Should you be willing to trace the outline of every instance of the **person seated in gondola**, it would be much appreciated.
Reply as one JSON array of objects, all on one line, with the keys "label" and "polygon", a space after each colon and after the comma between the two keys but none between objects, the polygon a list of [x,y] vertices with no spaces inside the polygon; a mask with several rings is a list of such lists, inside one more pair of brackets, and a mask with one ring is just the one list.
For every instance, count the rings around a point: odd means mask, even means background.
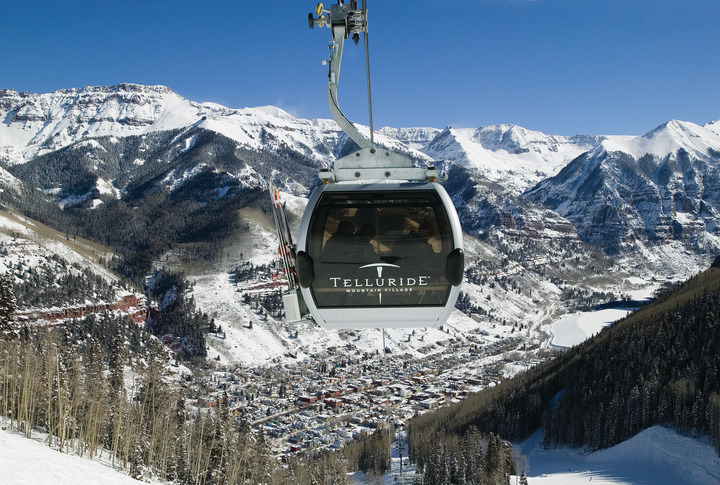
[{"label": "person seated in gondola", "polygon": [[355,234],[353,247],[350,249],[349,260],[360,262],[376,262],[378,258],[377,253],[371,241],[375,238],[375,228],[373,224],[365,222]]},{"label": "person seated in gondola", "polygon": [[343,259],[347,257],[348,253],[352,248],[354,243],[355,227],[353,223],[346,220],[344,220],[339,222],[336,230],[326,242],[323,249],[322,258],[327,260],[330,259]]},{"label": "person seated in gondola", "polygon": [[412,257],[419,258],[436,255],[433,246],[430,242],[434,232],[432,225],[428,221],[424,221],[419,224],[417,230],[412,230],[399,241],[400,247],[406,253],[404,257]]}]

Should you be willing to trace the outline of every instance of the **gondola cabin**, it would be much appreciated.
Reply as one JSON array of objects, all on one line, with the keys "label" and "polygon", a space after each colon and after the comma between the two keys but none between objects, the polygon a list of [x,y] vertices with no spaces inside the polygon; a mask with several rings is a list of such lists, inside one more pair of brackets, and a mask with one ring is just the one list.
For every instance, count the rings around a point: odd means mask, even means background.
[{"label": "gondola cabin", "polygon": [[363,184],[337,183],[320,186],[312,195],[301,221],[296,256],[298,278],[303,299],[312,317],[320,326],[330,329],[400,327],[433,327],[446,321],[458,298],[463,272],[462,234],[458,218],[451,201],[444,189],[438,183],[391,183]]},{"label": "gondola cabin", "polygon": [[335,161],[331,169],[322,169],[318,175],[324,184],[313,192],[301,220],[297,245],[293,245],[283,207],[273,190],[273,209],[280,240],[280,250],[288,276],[288,291],[284,296],[288,321],[304,318],[306,309],[317,324],[327,329],[433,327],[444,323],[452,311],[459,295],[464,268],[462,233],[458,217],[450,198],[438,182],[446,179],[434,166],[418,167],[406,156],[375,145],[371,121],[369,140],[342,113],[336,98],[344,40],[350,36],[357,42],[360,33],[367,37],[367,13],[364,2],[361,10],[354,0],[347,3],[340,0],[328,10],[320,3],[308,17],[309,26],[330,27],[332,31],[328,76],[328,105],[336,123],[360,149]]}]

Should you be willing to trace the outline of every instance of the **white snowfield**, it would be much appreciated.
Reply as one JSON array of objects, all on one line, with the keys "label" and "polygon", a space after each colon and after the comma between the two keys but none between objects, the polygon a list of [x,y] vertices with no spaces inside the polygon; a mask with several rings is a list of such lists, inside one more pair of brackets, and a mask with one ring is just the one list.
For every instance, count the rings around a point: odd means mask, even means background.
[{"label": "white snowfield", "polygon": [[136,485],[144,483],[131,478],[123,472],[116,470],[106,459],[98,459],[92,460],[86,457],[80,457],[59,452],[49,447],[39,438],[28,439],[19,434],[6,431],[0,431],[0,484],[7,485],[81,485],[92,484],[115,485]]},{"label": "white snowfield", "polygon": [[522,446],[522,451],[529,459],[528,485],[577,485],[582,484],[605,485],[681,485],[720,484],[720,459],[714,448],[707,442],[682,435],[671,429],[655,426],[612,448],[588,454],[566,449],[544,450],[539,446],[541,432],[537,433]]},{"label": "white snowfield", "polygon": [[552,324],[551,329],[552,338],[549,344],[553,347],[560,347],[565,348],[580,344],[587,339],[598,333],[604,328],[610,326],[616,321],[625,317],[633,309],[617,308],[612,308],[588,313],[575,313],[564,317]]}]

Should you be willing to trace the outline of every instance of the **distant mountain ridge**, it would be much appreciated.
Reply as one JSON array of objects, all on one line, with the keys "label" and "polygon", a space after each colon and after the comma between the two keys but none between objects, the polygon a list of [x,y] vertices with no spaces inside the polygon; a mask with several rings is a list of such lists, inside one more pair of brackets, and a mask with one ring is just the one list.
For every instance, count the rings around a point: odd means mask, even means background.
[{"label": "distant mountain ridge", "polygon": [[[222,134],[231,134],[240,144],[259,149],[262,145],[260,133],[264,127],[275,127],[287,133],[326,131],[330,122],[297,120],[278,108],[273,107],[235,110],[209,103],[201,104],[186,100],[165,86],[144,86],[132,84],[122,84],[117,86],[62,90],[44,94],[19,93],[11,90],[0,91],[0,116],[4,121],[0,129],[0,161],[7,165],[23,163],[43,154],[63,148],[84,139],[106,136],[134,136],[166,131],[204,127]],[[288,135],[285,139],[289,143],[294,136]]]},{"label": "distant mountain ridge", "polygon": [[[421,164],[436,163],[454,176],[446,185],[459,210],[466,231],[481,236],[489,231],[504,230],[532,237],[574,237],[613,252],[641,243],[651,245],[671,240],[687,245],[692,252],[717,252],[720,247],[720,190],[717,183],[720,148],[720,123],[702,125],[673,120],[641,136],[554,136],[508,124],[473,128],[383,128],[376,131],[376,143],[409,155]],[[182,98],[165,86],[122,85],[71,89],[42,94],[20,93],[10,90],[0,91],[0,166],[16,177],[56,197],[63,206],[80,203],[95,206],[110,197],[120,198],[137,193],[138,186],[169,192],[202,180],[205,199],[226,196],[234,185],[261,188],[270,177],[283,189],[304,196],[316,182],[315,171],[352,149],[352,143],[330,119],[302,120],[276,107],[231,109],[212,103],[198,103]],[[250,153],[268,153],[275,163],[254,163]],[[12,179],[3,175],[0,183],[12,183]]]}]

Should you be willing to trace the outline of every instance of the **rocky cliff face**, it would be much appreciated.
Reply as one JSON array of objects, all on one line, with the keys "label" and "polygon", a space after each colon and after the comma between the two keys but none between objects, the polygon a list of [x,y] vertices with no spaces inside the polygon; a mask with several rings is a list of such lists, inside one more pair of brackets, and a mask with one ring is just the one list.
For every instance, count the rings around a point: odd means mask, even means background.
[{"label": "rocky cliff face", "polygon": [[[625,142],[623,151],[609,144],[614,150],[610,151],[602,145],[592,152],[586,152],[572,161],[555,176],[548,178],[526,192],[525,196],[557,212],[572,222],[583,240],[613,248],[639,240],[658,243],[674,240],[683,241],[692,247],[703,248],[716,245],[719,237],[720,193],[718,189],[720,172],[720,151],[712,146],[718,136],[713,130],[677,122],[664,125],[647,135]],[[705,137],[701,138],[698,133],[704,131]]]}]

